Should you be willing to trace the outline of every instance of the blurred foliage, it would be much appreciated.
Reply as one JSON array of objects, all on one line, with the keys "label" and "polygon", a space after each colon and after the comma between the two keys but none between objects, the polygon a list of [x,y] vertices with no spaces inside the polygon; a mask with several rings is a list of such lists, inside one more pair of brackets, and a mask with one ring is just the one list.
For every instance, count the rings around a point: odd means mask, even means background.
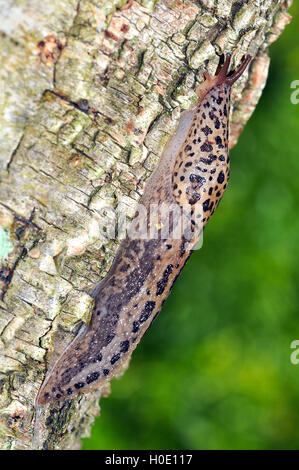
[{"label": "blurred foliage", "polygon": [[129,369],[121,379],[112,381],[112,394],[101,402],[102,411],[93,428],[91,438],[83,440],[83,449],[298,449],[299,393],[299,367],[290,363],[290,341],[299,338],[298,280],[299,276],[298,236],[299,228],[299,170],[298,143],[299,105],[292,105],[290,99],[290,83],[299,78],[299,47],[297,42],[299,23],[299,3],[290,8],[294,19],[270,50],[271,64],[267,86],[255,112],[231,154],[231,178],[229,188],[219,208],[205,230],[203,248],[193,254],[176,284],[161,313],[134,353]]}]

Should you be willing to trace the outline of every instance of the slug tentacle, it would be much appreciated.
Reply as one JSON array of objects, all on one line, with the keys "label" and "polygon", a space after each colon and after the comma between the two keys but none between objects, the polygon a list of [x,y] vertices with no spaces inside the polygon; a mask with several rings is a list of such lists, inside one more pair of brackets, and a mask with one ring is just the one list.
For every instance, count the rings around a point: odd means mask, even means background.
[{"label": "slug tentacle", "polygon": [[215,77],[205,74],[206,80],[196,90],[199,97],[198,103],[182,114],[176,133],[168,142],[157,168],[147,183],[141,202],[145,211],[136,216],[108,274],[91,292],[95,300],[92,318],[89,326],[84,329],[66,349],[46,378],[37,397],[37,405],[72,397],[79,393],[85,393],[102,386],[127,362],[136,346],[159,312],[173,285],[199,239],[203,229],[219,203],[227,186],[229,175],[228,140],[229,124],[230,92],[232,85],[244,71],[250,60],[249,55],[232,75],[227,75],[231,58],[228,53],[223,66],[218,68]]},{"label": "slug tentacle", "polygon": [[246,56],[239,68],[232,74],[227,76],[225,80],[225,83],[231,86],[233,85],[238,78],[242,75],[250,61],[251,61],[251,55],[246,55]]},{"label": "slug tentacle", "polygon": [[218,79],[218,84],[219,84],[226,80],[228,71],[230,65],[231,59],[231,54],[227,52],[226,57],[224,64],[221,66],[219,62],[216,72],[215,76],[216,75]]}]

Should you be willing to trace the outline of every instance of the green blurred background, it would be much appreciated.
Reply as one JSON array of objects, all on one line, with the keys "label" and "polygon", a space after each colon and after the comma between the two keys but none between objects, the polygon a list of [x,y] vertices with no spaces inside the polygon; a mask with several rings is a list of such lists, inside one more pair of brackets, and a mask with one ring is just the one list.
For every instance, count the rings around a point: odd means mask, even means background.
[{"label": "green blurred background", "polygon": [[297,1],[290,9],[293,20],[270,50],[271,60],[270,72],[266,88],[256,110],[231,154],[231,178],[229,187],[219,208],[205,230],[203,248],[193,254],[163,308],[161,313],[134,353],[128,370],[120,380],[113,380],[111,396],[101,401],[101,417],[96,420],[90,439],[83,439],[83,449],[299,449],[299,366],[290,363],[290,341],[299,338],[299,256],[298,243],[299,221],[299,157],[298,153],[299,105],[290,104],[291,82],[299,79],[299,6]]}]

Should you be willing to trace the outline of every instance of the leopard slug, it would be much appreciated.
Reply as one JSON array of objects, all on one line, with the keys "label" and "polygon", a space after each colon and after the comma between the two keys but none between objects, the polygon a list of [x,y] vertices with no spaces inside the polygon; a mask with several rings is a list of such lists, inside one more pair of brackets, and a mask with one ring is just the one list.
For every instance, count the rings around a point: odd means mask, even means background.
[{"label": "leopard slug", "polygon": [[[202,230],[218,205],[228,184],[229,175],[228,134],[231,86],[241,76],[252,57],[248,55],[234,73],[228,74],[231,57],[228,53],[224,64],[218,68],[214,77],[205,72],[205,81],[197,88],[198,102],[182,114],[175,134],[168,142],[157,168],[147,183],[141,202],[149,217],[151,206],[165,203],[172,208],[178,208],[184,219],[190,222],[189,226],[182,229],[180,236],[173,236],[178,226],[175,211],[169,211],[160,217],[158,236],[152,237],[144,236],[152,226],[144,216],[138,223],[140,237],[127,236],[120,246],[113,264],[106,277],[90,292],[94,299],[94,308],[90,324],[86,326],[66,349],[49,373],[41,387],[37,399],[37,405],[72,397],[78,394],[95,390],[111,379],[130,357],[132,352],[159,312],[175,281],[200,237]],[[169,233],[164,237],[162,230],[168,216],[169,222]]]}]

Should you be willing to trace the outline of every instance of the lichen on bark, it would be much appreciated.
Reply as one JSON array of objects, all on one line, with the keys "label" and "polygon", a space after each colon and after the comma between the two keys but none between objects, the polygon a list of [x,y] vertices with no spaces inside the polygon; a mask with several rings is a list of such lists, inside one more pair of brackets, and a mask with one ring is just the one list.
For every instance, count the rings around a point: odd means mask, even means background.
[{"label": "lichen on bark", "polygon": [[[196,101],[195,87],[203,80],[203,71],[214,73],[221,53],[233,52],[234,67],[246,52],[254,57],[249,72],[233,87],[230,146],[233,146],[255,107],[265,84],[269,63],[268,48],[291,19],[287,12],[290,1],[216,0],[112,0],[43,0],[26,0],[8,1],[0,0],[1,21],[0,28],[2,66],[0,72],[1,139],[0,144],[0,226],[8,247],[1,258],[0,279],[2,292],[0,323],[0,441],[3,449],[29,449],[33,447],[34,401],[47,369],[75,335],[82,322],[88,323],[94,304],[88,290],[107,273],[119,244],[119,235],[110,236],[98,228],[109,211],[121,206],[131,217],[144,189],[144,183],[156,166],[168,137],[173,133],[181,111]],[[100,391],[60,404],[47,405],[42,413],[38,443],[41,448],[61,449],[80,448],[80,437],[87,435],[98,409],[98,399],[110,393],[108,386]]]}]

